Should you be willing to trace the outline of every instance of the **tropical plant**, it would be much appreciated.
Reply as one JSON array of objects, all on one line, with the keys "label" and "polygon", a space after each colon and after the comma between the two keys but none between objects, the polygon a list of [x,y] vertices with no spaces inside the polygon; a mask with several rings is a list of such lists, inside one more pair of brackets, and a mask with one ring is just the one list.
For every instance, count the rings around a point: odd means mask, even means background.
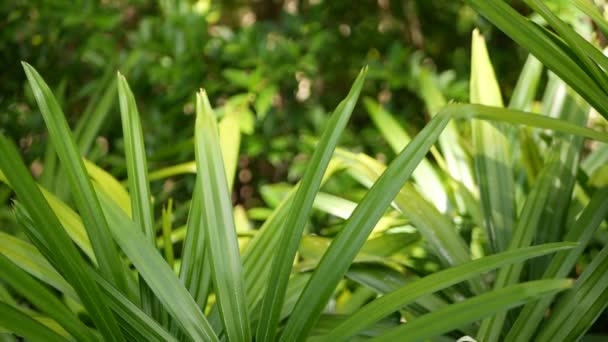
[{"label": "tropical plant", "polygon": [[[608,303],[608,250],[599,233],[605,231],[608,212],[608,190],[605,178],[608,134],[584,127],[592,107],[606,119],[605,57],[552,14],[539,0],[528,2],[554,28],[558,36],[520,16],[500,0],[467,1],[536,56],[528,59],[507,109],[503,102],[482,35],[473,32],[470,104],[446,103],[430,70],[418,69],[420,94],[433,117],[413,138],[383,107],[370,98],[363,99],[371,118],[396,154],[389,165],[337,145],[357,102],[368,70],[363,68],[345,99],[334,110],[321,137],[303,140],[314,147],[301,180],[294,187],[272,186],[267,190],[276,200],[274,208],[256,214],[265,220],[259,229],[251,229],[249,216],[255,215],[231,204],[230,192],[237,167],[240,125],[230,110],[217,117],[203,89],[196,94],[195,160],[187,165],[149,172],[141,124],[133,92],[122,75],[116,76],[128,177],[124,184],[99,167],[81,157],[81,150],[53,93],[35,69],[24,62],[24,69],[47,127],[66,185],[51,184],[64,192],[60,197],[32,177],[12,141],[0,133],[0,180],[14,191],[13,211],[25,237],[0,232],[0,328],[33,341],[77,340],[198,341],[342,340],[361,339],[413,341],[470,335],[482,341],[509,340],[577,340],[589,330]],[[160,218],[154,216],[153,203],[159,200],[149,187],[156,178],[191,172],[196,177],[186,225],[173,229],[171,200],[167,201]],[[328,193],[337,178],[352,178],[367,190],[359,197],[344,189]],[[318,229],[308,224],[313,208],[338,218],[333,226]],[[544,64],[551,70],[541,103],[535,103]],[[582,160],[583,137],[604,143]],[[583,265],[580,256],[599,245],[601,250]],[[587,5],[590,17],[603,23]]]}]

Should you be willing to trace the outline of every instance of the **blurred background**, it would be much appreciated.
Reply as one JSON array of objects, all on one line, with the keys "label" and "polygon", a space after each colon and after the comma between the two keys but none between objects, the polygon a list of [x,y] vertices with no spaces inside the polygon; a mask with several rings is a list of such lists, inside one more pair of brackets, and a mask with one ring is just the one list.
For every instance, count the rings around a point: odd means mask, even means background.
[{"label": "blurred background", "polygon": [[[311,144],[302,143],[306,138],[320,135],[327,117],[345,95],[361,67],[368,65],[370,69],[362,96],[375,100],[394,115],[412,135],[424,125],[429,116],[419,92],[421,69],[428,72],[447,100],[467,101],[471,31],[477,26],[485,35],[503,93],[508,99],[527,54],[460,1],[430,0],[400,0],[334,1],[313,0],[145,1],[104,0],[100,1],[16,0],[0,3],[0,60],[4,68],[0,86],[0,127],[17,141],[34,174],[42,174],[47,138],[45,127],[18,61],[27,61],[41,73],[59,99],[85,155],[121,180],[126,175],[114,75],[118,69],[126,76],[136,97],[142,118],[151,170],[193,160],[192,138],[194,117],[194,92],[205,87],[220,116],[227,111],[238,113],[243,135],[233,202],[252,208],[262,203],[261,185],[280,182],[292,182],[301,176]],[[395,155],[374,127],[364,106],[359,104],[341,143],[353,150],[364,152],[383,160]],[[153,186],[167,197],[179,198],[182,191],[191,188],[193,179],[169,179]],[[565,1],[553,1],[555,8]]]}]

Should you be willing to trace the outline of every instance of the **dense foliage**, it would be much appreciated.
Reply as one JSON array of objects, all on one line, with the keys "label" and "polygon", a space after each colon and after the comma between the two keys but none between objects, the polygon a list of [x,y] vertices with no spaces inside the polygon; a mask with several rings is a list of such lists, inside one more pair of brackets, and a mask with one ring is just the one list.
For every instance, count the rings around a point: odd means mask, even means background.
[{"label": "dense foliage", "polygon": [[608,23],[600,12],[603,1],[469,0],[464,3],[435,0],[371,1],[354,6],[348,1],[80,1],[18,1],[0,4],[1,60],[8,66],[0,94],[0,337],[12,342],[17,335],[33,341],[76,340],[181,340],[280,341],[373,339],[385,341],[454,340],[466,335],[481,341],[544,341],[607,338],[605,310],[608,305],[608,121],[608,59],[602,54]]}]

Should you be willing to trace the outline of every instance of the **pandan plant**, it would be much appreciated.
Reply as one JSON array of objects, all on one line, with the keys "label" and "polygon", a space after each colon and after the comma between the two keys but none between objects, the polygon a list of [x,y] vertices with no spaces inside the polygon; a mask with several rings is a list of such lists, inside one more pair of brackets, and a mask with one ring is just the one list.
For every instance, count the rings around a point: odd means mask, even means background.
[{"label": "pandan plant", "polygon": [[[16,340],[12,334],[34,341],[173,341],[182,340],[205,341],[330,341],[370,339],[380,341],[452,340],[464,336],[481,341],[568,341],[582,338],[608,304],[608,246],[580,264],[589,244],[600,242],[608,211],[608,193],[605,180],[608,134],[584,127],[590,112],[608,118],[607,58],[550,11],[541,0],[525,1],[553,27],[553,32],[528,20],[501,0],[467,0],[468,4],[531,52],[510,102],[505,106],[481,34],[473,32],[470,104],[449,103],[443,98],[429,69],[419,69],[419,89],[432,117],[422,130],[411,137],[396,118],[369,97],[363,100],[366,109],[396,155],[388,165],[337,144],[356,105],[368,70],[363,68],[345,99],[335,108],[321,137],[302,141],[315,146],[302,177],[294,187],[285,189],[259,229],[241,228],[250,222],[240,208],[233,208],[230,195],[237,162],[239,122],[227,112],[218,120],[204,90],[197,91],[193,163],[149,173],[140,118],[133,93],[122,75],[116,76],[128,178],[125,184],[81,156],[81,150],[50,88],[31,65],[22,64],[47,127],[53,153],[59,157],[64,196],[59,196],[34,180],[11,140],[0,133],[0,179],[15,193],[11,206],[24,238],[0,232],[0,324],[6,340]],[[186,172],[195,173],[196,180],[185,227],[172,229],[172,207],[169,203],[158,218],[154,214],[150,179]],[[348,188],[334,195],[320,190],[335,177],[350,177],[368,189],[358,203],[347,199]],[[313,209],[342,218],[327,237],[310,234],[306,228]],[[608,27],[595,8],[582,0],[574,2],[602,28]],[[541,103],[534,102],[544,65],[551,71]],[[602,143],[583,159],[583,138]],[[182,243],[178,255],[173,248],[175,242]]]}]

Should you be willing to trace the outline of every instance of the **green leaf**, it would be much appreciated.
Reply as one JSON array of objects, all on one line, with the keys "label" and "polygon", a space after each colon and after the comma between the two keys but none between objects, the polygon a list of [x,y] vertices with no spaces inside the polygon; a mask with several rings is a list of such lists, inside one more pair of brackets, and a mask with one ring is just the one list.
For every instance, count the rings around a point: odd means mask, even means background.
[{"label": "green leaf", "polygon": [[196,174],[196,161],[187,162],[171,166],[154,171],[149,173],[149,178],[151,181],[158,180],[184,174]]},{"label": "green leaf", "polygon": [[601,28],[604,33],[608,32],[608,23],[595,5],[595,4],[589,1],[585,0],[573,0],[574,5],[588,16]]},{"label": "green leaf", "polygon": [[[399,191],[393,201],[393,205],[410,220],[429,244],[431,249],[441,260],[445,266],[456,265],[470,260],[469,252],[464,242],[457,232],[456,228],[446,215],[442,214],[431,204],[410,184],[405,184]],[[339,149],[336,154],[336,158],[348,166],[348,170],[354,178],[366,187],[371,187],[387,168],[373,158],[363,154],[355,154]]]},{"label": "green leaf", "polygon": [[369,234],[387,207],[433,144],[449,120],[448,116],[440,115],[432,120],[395,159],[365,196],[347,221],[344,227],[333,241],[316,269],[297,303],[281,337],[281,341],[289,341],[298,340],[308,335],[310,331],[318,319],[325,305],[333,293],[336,286],[346,272],[353,259],[366,240]]},{"label": "green leaf", "polygon": [[102,206],[113,236],[116,241],[167,311],[172,315],[190,337],[195,340],[217,341],[217,337],[200,309],[174,273],[153,245],[150,245],[143,233],[109,197],[103,193],[99,193]]},{"label": "green leaf", "polygon": [[437,336],[494,313],[510,309],[541,297],[554,294],[572,287],[572,280],[545,280],[523,283],[492,291],[460,302],[418,318],[389,331],[379,337],[372,340],[376,342],[385,341],[418,341]]},{"label": "green leaf", "polygon": [[320,187],[323,175],[329,164],[331,157],[341,135],[353,111],[364,83],[368,68],[364,68],[355,81],[348,95],[337,107],[330,119],[319,142],[319,146],[313,154],[291,204],[291,212],[285,223],[278,249],[274,257],[268,281],[272,286],[268,286],[262,302],[262,311],[261,315],[264,319],[259,324],[255,337],[261,341],[273,341],[276,333],[280,311],[282,307],[286,289],[294,258],[297,251],[306,221],[313,205],[314,198]]},{"label": "green leaf", "polygon": [[541,62],[532,55],[529,55],[518,79],[510,99],[508,107],[512,109],[521,110],[529,110],[535,98],[543,71],[543,66]]},{"label": "green leaf", "polygon": [[339,341],[347,339],[358,331],[365,328],[405,306],[410,302],[420,297],[443,289],[501,266],[524,261],[530,258],[574,247],[576,244],[558,243],[520,249],[501,253],[479,259],[432,274],[404,286],[373,301],[357,311],[324,337],[324,341]]},{"label": "green leaf", "polygon": [[[574,250],[557,253],[553,258],[543,275],[543,279],[547,279],[565,277],[572,269],[587,246],[597,228],[608,215],[608,189],[603,189],[596,192],[589,203],[585,208],[576,222],[570,229],[563,239],[565,241],[574,241],[578,242],[578,246]],[[549,297],[534,303],[527,304],[520,312],[515,322],[507,334],[506,339],[512,341],[520,341],[531,340],[548,307],[552,302],[553,298]]]},{"label": "green leaf", "polygon": [[544,29],[531,22],[515,11],[512,7],[502,0],[466,0],[467,3],[520,45],[527,49],[545,65],[554,72],[591,104],[603,117],[608,118],[608,100],[604,88],[591,76],[598,72],[592,72],[585,68],[586,63],[572,56],[577,52],[571,51],[580,48],[566,45]]},{"label": "green leaf", "polygon": [[[62,163],[62,168],[72,190],[72,195],[85,225],[102,274],[112,283],[124,291],[127,287],[126,273],[115,245],[111,238],[108,227],[79,152],[62,111],[48,86],[32,66],[26,63],[22,63],[29,82],[48,129],[51,140]],[[34,217],[35,221],[39,218]],[[33,214],[29,208],[29,212]]]},{"label": "green leaf", "polygon": [[[452,178],[461,183],[472,193],[478,193],[474,180],[471,160],[470,155],[466,152],[461,143],[462,137],[455,122],[449,122],[446,128],[439,138],[439,146],[446,163],[446,171]],[[428,67],[421,67],[419,78],[420,86],[420,93],[431,116],[435,116],[447,103],[433,77],[431,72]],[[459,194],[455,194],[457,198]]]},{"label": "green leaf", "polygon": [[196,191],[201,191],[202,218],[211,260],[212,277],[221,316],[228,338],[235,341],[251,341],[251,336],[243,278],[242,267],[232,209],[231,200],[219,143],[218,129],[216,119],[206,94],[202,91],[197,94],[197,114],[195,130],[195,149],[199,180]]},{"label": "green leaf", "polygon": [[[472,135],[474,151],[475,174],[479,185],[481,210],[483,215],[483,224],[489,241],[490,251],[494,253],[505,250],[510,240],[511,230],[515,221],[515,188],[512,171],[508,139],[513,128],[500,123],[476,120],[472,121]],[[503,106],[502,97],[486,47],[484,38],[480,35],[478,30],[473,30],[472,47],[470,98],[470,102],[499,107]]]},{"label": "green leaf", "polygon": [[186,236],[184,240],[179,277],[200,307],[205,307],[207,299],[211,278],[210,266],[208,256],[205,240],[205,232],[201,218],[202,212],[201,199],[201,195],[198,184],[201,180],[197,178],[187,219]]},{"label": "green leaf", "polygon": [[11,235],[0,231],[0,253],[26,271],[30,274],[56,289],[74,300],[79,300],[78,296],[72,287],[53,267],[40,253],[35,247],[28,243]]},{"label": "green leaf", "polygon": [[218,125],[218,132],[220,140],[220,146],[225,168],[229,191],[232,191],[235,176],[238,162],[241,136],[239,118],[238,114],[231,111],[226,113]]},{"label": "green leaf", "polygon": [[442,114],[449,116],[455,119],[477,119],[495,121],[527,126],[531,127],[549,129],[557,132],[575,135],[608,143],[608,134],[592,130],[583,126],[577,125],[566,121],[532,113],[480,105],[468,104],[451,104],[442,109]]},{"label": "green leaf", "polygon": [[[68,206],[54,195],[41,186],[38,186],[44,197],[66,231],[70,237],[76,244],[93,263],[97,264],[93,250],[85,229],[79,216]],[[10,184],[0,172],[0,180],[10,186]]]},{"label": "green leaf", "polygon": [[589,75],[593,77],[601,89],[608,89],[608,79],[605,74],[605,70],[608,65],[608,60],[599,49],[583,38],[567,24],[557,17],[542,1],[534,0],[526,0],[526,3],[544,18],[553,28],[570,48],[576,57],[582,62],[582,66],[586,67]]},{"label": "green leaf", "polygon": [[117,77],[118,91],[121,113],[127,168],[128,179],[132,210],[132,216],[135,223],[145,234],[150,242],[153,243],[155,239],[154,221],[148,177],[148,168],[141,122],[133,94],[125,78],[119,73]]},{"label": "green leaf", "polygon": [[0,254],[0,278],[9,285],[15,291],[21,295],[37,308],[53,319],[74,337],[79,341],[98,341],[98,338],[79,320],[77,316],[58,300],[56,296],[13,263],[6,257]]},{"label": "green leaf", "polygon": [[577,280],[573,289],[560,298],[547,322],[541,328],[536,340],[542,342],[561,340],[564,341],[579,340],[593,324],[608,305],[608,246],[605,246],[587,267]]},{"label": "green leaf", "polygon": [[16,147],[4,135],[0,133],[0,168],[17,195],[18,199],[24,199],[24,205],[35,223],[34,229],[27,231],[30,238],[34,236],[39,240],[43,240],[47,246],[36,245],[39,249],[45,247],[44,253],[51,263],[75,289],[94,322],[104,338],[110,341],[123,341],[120,330],[111,312],[99,294],[99,289],[85,271],[86,264],[57,218],[45,200],[18,153]]},{"label": "green leaf", "polygon": [[[132,336],[142,336],[136,340],[156,341],[160,342],[167,341],[175,341],[175,339],[164,330],[153,320],[97,273],[90,269],[90,274],[99,286],[108,305],[115,314],[120,326]],[[70,285],[65,282],[34,246],[9,235],[1,235],[0,242],[5,242],[11,248],[6,250],[5,245],[0,245],[0,252],[26,272],[68,296],[75,301],[80,300]]]},{"label": "green leaf", "polygon": [[12,306],[0,301],[0,326],[7,327],[17,335],[25,338],[29,341],[38,342],[65,342],[66,340],[62,337],[41,323],[22,312]]},{"label": "green leaf", "polygon": [[[534,184],[523,207],[519,221],[515,228],[510,248],[526,247],[535,240],[537,244],[561,240],[565,228],[564,223],[567,217],[567,212],[570,205],[582,140],[578,137],[568,136],[564,137],[556,136],[545,161],[545,167]],[[585,121],[586,113],[568,93],[564,84],[559,81],[553,104],[551,115],[562,118],[580,125]],[[499,313],[495,317],[485,320],[482,325],[478,337],[482,340],[492,341],[498,339],[501,333],[506,313]],[[519,279],[522,269],[522,265],[513,265],[501,269],[497,277],[495,288],[516,283]],[[545,257],[531,261],[531,278],[539,278],[546,268],[549,261]]]},{"label": "green leaf", "polygon": [[130,196],[125,187],[114,177],[110,173],[86,159],[83,160],[85,167],[91,179],[98,183],[103,185],[102,190],[108,195],[132,218],[132,209]]},{"label": "green leaf", "polygon": [[[153,207],[151,201],[151,196],[148,177],[148,168],[141,121],[133,94],[124,76],[118,73],[117,78],[118,95],[119,99],[127,168],[127,172],[130,195],[131,215],[136,226],[141,229],[151,245],[155,246],[156,231],[154,224]],[[139,286],[140,292],[140,299],[144,310],[158,320],[161,316],[156,299],[141,277]]]},{"label": "green leaf", "polygon": [[[243,269],[248,302],[248,306],[253,314],[255,311],[255,306],[261,298],[267,284],[266,280],[268,276],[276,248],[280,238],[280,233],[289,211],[298,183],[281,202],[259,229],[256,234],[246,247],[243,253]],[[322,180],[322,184],[344,167],[338,162],[331,160]]]},{"label": "green leaf", "polygon": [[[367,96],[363,102],[374,123],[383,136],[387,141],[395,153],[399,153],[411,140],[411,138],[406,131],[402,128],[394,117],[380,106],[377,102]],[[418,185],[425,190],[423,195],[433,202],[440,212],[445,212],[447,208],[448,197],[443,184],[436,171],[432,166],[430,162],[425,158],[414,172],[412,176]]]},{"label": "green leaf", "polygon": [[607,141],[608,136],[564,121],[516,111],[478,105],[451,104],[443,108],[396,158],[372,187],[357,207],[342,230],[333,241],[320,263],[313,273],[289,320],[281,337],[283,341],[296,340],[308,335],[336,286],[343,276],[360,248],[386,208],[397,194],[402,186],[442,132],[450,118],[479,118],[555,129]]},{"label": "green leaf", "polygon": [[173,244],[171,240],[172,223],[173,209],[173,203],[172,199],[169,199],[168,203],[162,210],[162,233],[164,241],[163,249],[164,249],[165,258],[169,266],[173,269],[175,262],[174,257]]},{"label": "green leaf", "polygon": [[[100,85],[94,97],[87,105],[74,130],[74,136],[82,154],[85,155],[89,152],[92,144],[95,140],[105,121],[114,108],[116,97],[116,91],[117,85],[114,79],[116,64],[110,61],[107,64],[107,68],[102,80],[99,83]],[[136,50],[130,54],[120,68],[124,73],[128,73],[139,61],[141,57],[141,52]]]},{"label": "green leaf", "polygon": [[[346,275],[347,278],[365,287],[370,289],[378,294],[383,295],[395,291],[411,282],[414,282],[421,278],[411,274],[405,275],[401,272],[387,266],[383,266],[368,264],[352,264]],[[437,310],[448,305],[447,301],[437,294],[428,294],[416,299],[405,307],[398,311],[407,319],[419,316],[425,313]]]},{"label": "green leaf", "polygon": [[115,314],[120,325],[124,331],[135,337],[135,340],[140,341],[171,342],[175,342],[178,340],[165,330],[154,320],[128,299],[102,277],[95,272],[91,272],[95,280],[104,293],[107,303]]}]

